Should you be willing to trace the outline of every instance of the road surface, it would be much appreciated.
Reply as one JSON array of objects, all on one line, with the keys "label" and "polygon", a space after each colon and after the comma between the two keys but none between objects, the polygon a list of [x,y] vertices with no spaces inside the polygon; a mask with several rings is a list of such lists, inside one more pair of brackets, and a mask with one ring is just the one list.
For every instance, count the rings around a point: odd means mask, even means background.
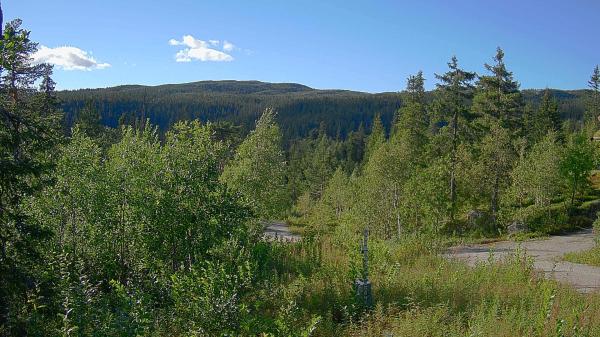
[{"label": "road surface", "polygon": [[298,235],[290,232],[289,227],[285,223],[273,222],[265,223],[265,228],[264,232],[265,238],[269,239],[273,239],[281,241],[298,241],[302,238]]},{"label": "road surface", "polygon": [[587,293],[600,289],[600,267],[591,266],[562,261],[563,257],[566,253],[587,250],[595,246],[594,237],[591,229],[587,229],[566,235],[554,236],[544,239],[521,242],[504,241],[488,244],[478,244],[453,247],[446,252],[445,256],[463,261],[470,265],[474,265],[479,262],[488,261],[491,250],[495,259],[501,259],[512,253],[520,246],[525,251],[527,255],[533,258],[535,269],[543,272],[546,277],[570,284],[581,292]]}]

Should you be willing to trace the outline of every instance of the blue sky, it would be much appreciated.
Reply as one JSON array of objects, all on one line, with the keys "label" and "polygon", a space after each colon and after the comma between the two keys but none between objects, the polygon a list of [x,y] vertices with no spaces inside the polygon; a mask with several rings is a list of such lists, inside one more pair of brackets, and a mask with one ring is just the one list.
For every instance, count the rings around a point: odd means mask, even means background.
[{"label": "blue sky", "polygon": [[55,78],[60,89],[114,86],[121,84],[155,84],[227,79],[301,83],[316,88],[336,88],[375,92],[402,90],[408,75],[423,69],[429,89],[435,85],[434,74],[444,72],[449,58],[455,54],[466,69],[483,73],[483,62],[490,62],[498,45],[505,49],[507,65],[524,88],[554,88],[571,89],[584,88],[594,66],[600,62],[600,27],[597,23],[600,5],[597,0],[547,1],[422,0],[418,1],[277,1],[255,0],[242,1],[124,0],[3,0],[4,21],[18,17],[24,20],[24,27],[32,31],[31,38],[45,47],[39,57],[56,63]]}]

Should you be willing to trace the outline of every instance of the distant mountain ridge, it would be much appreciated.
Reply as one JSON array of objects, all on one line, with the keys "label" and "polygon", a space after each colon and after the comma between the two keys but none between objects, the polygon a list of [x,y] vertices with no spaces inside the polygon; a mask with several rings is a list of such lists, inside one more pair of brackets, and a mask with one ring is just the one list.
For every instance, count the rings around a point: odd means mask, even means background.
[{"label": "distant mountain ridge", "polygon": [[[154,86],[134,85],[125,85],[105,88],[62,91],[58,92],[58,97],[62,100],[67,124],[71,125],[87,100],[93,101],[101,113],[103,123],[116,128],[120,120],[148,119],[163,130],[179,120],[199,119],[203,121],[227,121],[241,125],[244,131],[250,130],[258,116],[265,107],[272,107],[278,111],[278,120],[287,140],[305,136],[316,128],[323,127],[333,137],[344,137],[350,132],[358,129],[361,124],[368,130],[375,115],[380,113],[385,126],[389,129],[394,115],[402,103],[402,92],[370,93],[347,90],[329,90],[315,89],[298,83],[274,83],[250,81],[223,80],[225,81],[202,81],[178,84],[166,84]],[[583,115],[583,102],[587,90],[555,90],[551,91],[559,102],[563,118],[578,119]],[[533,89],[525,89],[523,93],[525,101],[538,104],[544,90]]]},{"label": "distant mountain ridge", "polygon": [[223,81],[202,81],[177,84],[165,84],[153,86],[139,85],[124,85],[112,87],[92,89],[79,89],[86,91],[112,91],[121,92],[142,90],[151,88],[163,92],[176,92],[180,93],[185,92],[191,93],[192,92],[235,94],[281,94],[295,92],[303,92],[316,90],[307,86],[295,83],[271,83],[256,81],[221,80]]}]

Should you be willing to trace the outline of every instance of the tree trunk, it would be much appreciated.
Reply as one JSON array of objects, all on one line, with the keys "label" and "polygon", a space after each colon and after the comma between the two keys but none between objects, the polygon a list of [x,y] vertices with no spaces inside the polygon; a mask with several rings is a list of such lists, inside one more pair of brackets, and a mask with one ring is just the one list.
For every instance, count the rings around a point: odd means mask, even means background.
[{"label": "tree trunk", "polygon": [[496,175],[495,175],[493,188],[491,200],[491,207],[492,219],[495,225],[496,219],[496,215],[498,207],[499,185],[499,175],[496,171]]},{"label": "tree trunk", "polygon": [[399,210],[399,197],[398,188],[394,187],[394,208],[396,215],[396,222],[397,232],[398,238],[400,238],[402,230],[401,225]]},{"label": "tree trunk", "polygon": [[573,186],[569,211],[570,215],[573,211],[574,203],[576,194],[577,186],[577,182],[575,179]]},{"label": "tree trunk", "polygon": [[456,204],[456,191],[455,172],[456,162],[457,140],[457,133],[458,115],[458,111],[455,110],[453,118],[453,132],[452,147],[451,160],[450,183],[450,196],[451,202],[450,217],[451,221],[454,221],[455,212]]}]

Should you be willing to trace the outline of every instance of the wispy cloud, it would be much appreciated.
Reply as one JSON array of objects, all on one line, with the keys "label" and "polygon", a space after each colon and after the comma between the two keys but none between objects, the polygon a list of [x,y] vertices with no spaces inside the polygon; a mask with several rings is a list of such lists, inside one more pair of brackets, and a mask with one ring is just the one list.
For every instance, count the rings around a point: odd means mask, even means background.
[{"label": "wispy cloud", "polygon": [[96,69],[103,69],[111,66],[109,65],[111,64],[98,62],[87,52],[78,48],[70,46],[51,48],[42,45],[32,56],[34,63],[48,63],[65,70],[79,70],[88,71]]},{"label": "wispy cloud", "polygon": [[228,52],[232,51],[235,47],[234,44],[231,43],[227,41],[223,41],[223,50]]},{"label": "wispy cloud", "polygon": [[184,35],[181,41],[174,39],[169,40],[169,44],[172,46],[184,46],[185,48],[178,51],[175,56],[175,60],[178,62],[191,62],[192,60],[222,62],[228,62],[234,59],[228,52],[233,51],[233,44],[223,40],[223,51],[215,49],[220,45],[220,40],[211,40],[205,41],[194,38],[192,35]]}]

